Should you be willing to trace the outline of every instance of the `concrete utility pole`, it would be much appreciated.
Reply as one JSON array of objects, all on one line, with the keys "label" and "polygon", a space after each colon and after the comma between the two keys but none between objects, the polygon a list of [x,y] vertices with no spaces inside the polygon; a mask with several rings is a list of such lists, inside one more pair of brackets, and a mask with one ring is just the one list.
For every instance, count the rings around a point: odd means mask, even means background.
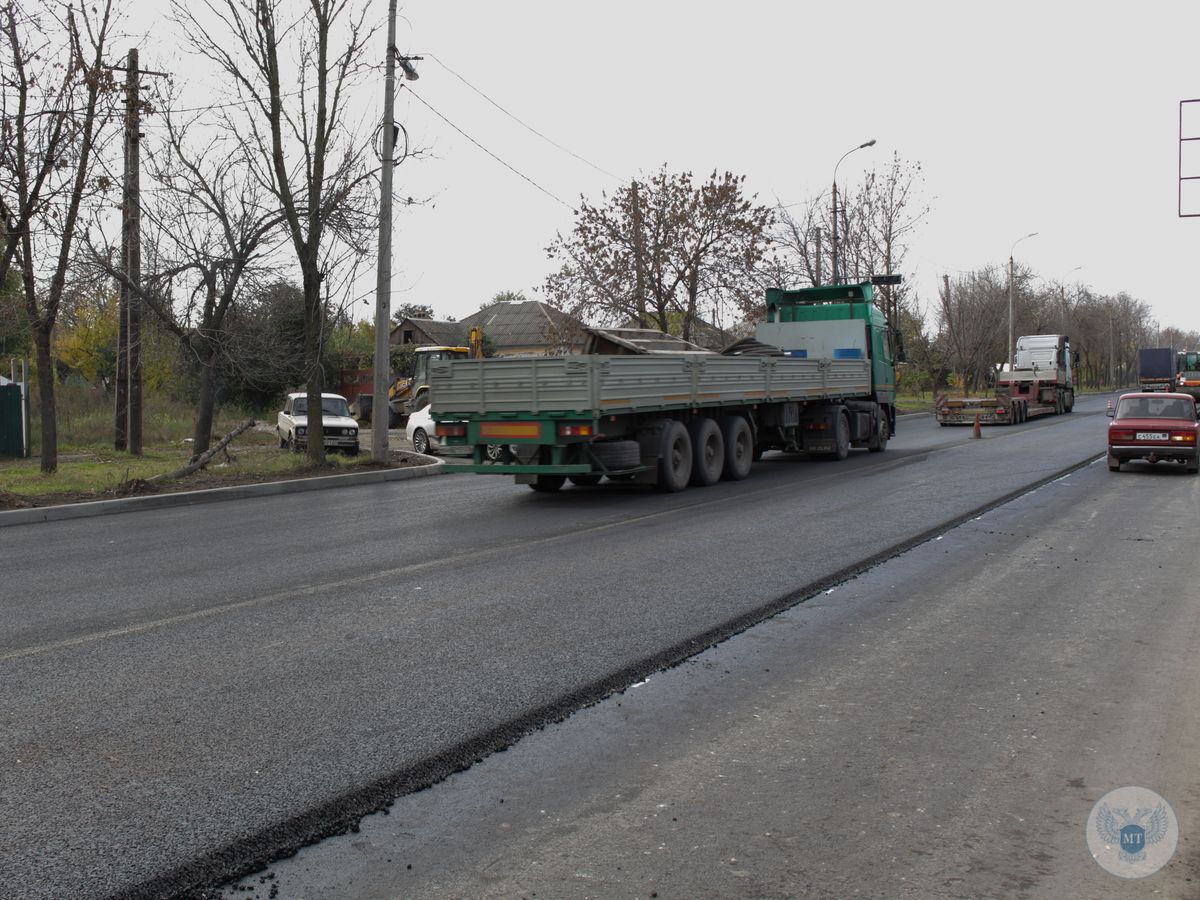
[{"label": "concrete utility pole", "polygon": [[394,138],[395,65],[397,54],[395,43],[397,0],[389,0],[382,142],[380,215],[378,249],[372,415],[372,459],[380,463],[388,461],[388,438],[389,410],[387,392],[390,373],[390,360],[389,356],[392,202]]},{"label": "concrete utility pole", "polygon": [[845,158],[852,153],[875,145],[876,139],[871,139],[846,152],[838,161],[834,169],[832,191],[832,225],[831,248],[832,275],[831,283],[835,285],[840,283],[838,261],[838,241],[839,229],[838,218],[837,185],[836,177],[837,169]]}]

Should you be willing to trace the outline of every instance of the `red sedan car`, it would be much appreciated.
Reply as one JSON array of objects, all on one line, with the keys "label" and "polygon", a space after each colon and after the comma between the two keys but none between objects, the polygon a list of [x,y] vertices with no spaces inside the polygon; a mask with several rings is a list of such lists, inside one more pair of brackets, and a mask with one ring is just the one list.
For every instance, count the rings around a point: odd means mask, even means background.
[{"label": "red sedan car", "polygon": [[1133,460],[1145,460],[1153,463],[1166,460],[1183,463],[1190,474],[1200,472],[1200,458],[1198,454],[1198,437],[1200,431],[1195,400],[1188,394],[1155,392],[1122,394],[1114,408],[1110,406],[1108,413],[1113,419],[1108,428],[1108,466],[1111,471],[1119,471],[1123,463]]}]

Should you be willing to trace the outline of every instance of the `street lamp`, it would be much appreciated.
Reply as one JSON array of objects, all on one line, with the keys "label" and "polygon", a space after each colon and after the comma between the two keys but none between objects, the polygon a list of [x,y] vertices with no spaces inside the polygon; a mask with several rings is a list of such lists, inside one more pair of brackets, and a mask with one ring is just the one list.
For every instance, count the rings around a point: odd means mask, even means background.
[{"label": "street lamp", "polygon": [[846,152],[838,161],[834,169],[832,191],[832,233],[831,237],[832,255],[832,284],[839,284],[838,261],[838,220],[837,197],[837,183],[836,178],[838,165],[849,155],[855,151],[874,146],[876,142],[874,138]]},{"label": "street lamp", "polygon": [[1010,249],[1008,280],[1008,298],[1009,314],[1008,347],[1009,351],[1008,370],[1011,374],[1013,370],[1015,348],[1014,337],[1013,292],[1013,255],[1016,245],[1025,239],[1038,235],[1035,231],[1016,240]]}]

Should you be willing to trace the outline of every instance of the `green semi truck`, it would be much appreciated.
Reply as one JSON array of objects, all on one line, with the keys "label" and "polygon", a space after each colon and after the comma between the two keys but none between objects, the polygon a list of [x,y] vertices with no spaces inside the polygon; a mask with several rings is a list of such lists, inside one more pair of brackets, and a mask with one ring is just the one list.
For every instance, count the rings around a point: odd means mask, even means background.
[{"label": "green semi truck", "polygon": [[[557,491],[567,482],[592,486],[604,479],[650,485],[671,492],[749,476],[753,462],[766,450],[806,453],[828,459],[845,459],[853,447],[883,452],[895,430],[895,371],[898,337],[875,304],[873,285],[867,283],[792,290],[767,289],[767,316],[752,339],[741,340],[717,354],[648,329],[590,329],[586,353],[570,356],[439,360],[430,365],[430,402],[439,440],[450,446],[471,447],[471,462],[447,465],[447,470],[507,475],[539,492]],[[502,445],[498,459],[488,459],[487,446]]]}]

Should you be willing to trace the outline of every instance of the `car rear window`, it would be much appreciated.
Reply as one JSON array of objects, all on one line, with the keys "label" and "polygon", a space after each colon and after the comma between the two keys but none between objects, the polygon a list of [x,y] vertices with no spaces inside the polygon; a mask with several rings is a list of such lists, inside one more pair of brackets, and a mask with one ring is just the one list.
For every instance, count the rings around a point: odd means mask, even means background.
[{"label": "car rear window", "polygon": [[1164,398],[1132,397],[1119,400],[1115,419],[1136,418],[1159,418],[1189,420],[1195,421],[1194,404],[1188,400],[1180,398]]}]

